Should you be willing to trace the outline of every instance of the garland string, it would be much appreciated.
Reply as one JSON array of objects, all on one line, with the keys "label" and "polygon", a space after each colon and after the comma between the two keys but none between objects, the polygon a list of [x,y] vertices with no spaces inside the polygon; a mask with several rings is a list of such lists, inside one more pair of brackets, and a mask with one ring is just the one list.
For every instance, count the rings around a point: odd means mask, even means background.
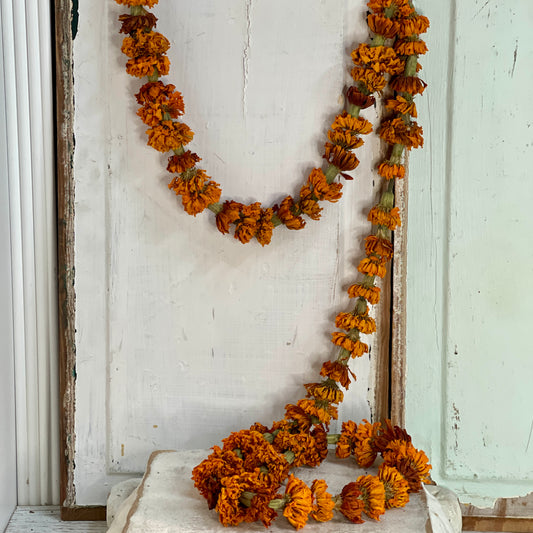
[{"label": "garland string", "polygon": [[[354,84],[346,90],[346,108],[332,122],[324,148],[325,169],[314,168],[302,186],[297,199],[287,195],[278,205],[263,208],[259,202],[246,205],[230,200],[220,203],[221,189],[197,164],[201,157],[186,148],[195,135],[180,118],[184,112],[183,97],[173,84],[164,84],[159,78],[168,74],[170,63],[166,54],[170,46],[168,39],[154,30],[158,19],[146,8],[152,8],[159,0],[114,0],[130,8],[130,13],[119,16],[124,37],[122,52],[129,57],[125,68],[130,75],[148,80],[135,96],[140,107],[137,113],[147,126],[148,144],[162,153],[170,152],[167,170],[175,175],[168,186],[180,197],[186,212],[195,216],[206,209],[216,214],[216,227],[225,235],[233,225],[234,237],[244,244],[255,238],[262,245],[269,244],[275,227],[283,224],[289,229],[302,229],[306,223],[303,216],[316,220],[320,219],[321,201],[337,202],[342,194],[342,185],[336,178],[352,179],[348,173],[357,167],[359,161],[352,152],[364,143],[360,136],[372,132],[372,124],[360,116],[361,111],[375,104],[375,94],[381,95],[388,88],[390,95],[383,100],[391,114],[380,123],[379,136],[389,147],[389,157],[378,165],[377,172],[386,182],[378,203],[369,210],[368,219],[376,229],[365,239],[365,254],[357,268],[362,278],[348,288],[348,295],[356,301],[352,312],[339,312],[331,341],[339,350],[335,360],[324,362],[320,371],[322,381],[306,384],[306,397],[285,406],[285,417],[268,427],[255,422],[250,429],[233,433],[192,471],[194,484],[225,526],[258,521],[268,527],[281,512],[296,529],[302,528],[310,518],[320,522],[331,520],[336,511],[354,523],[363,523],[362,514],[377,521],[386,509],[404,506],[409,499],[409,493],[419,491],[422,483],[431,483],[428,459],[424,452],[415,448],[408,433],[388,420],[382,422],[343,422],[340,435],[328,434],[330,419],[337,419],[337,407],[355,376],[348,366],[349,360],[368,353],[368,346],[360,337],[376,332],[375,320],[369,315],[369,307],[379,303],[380,291],[375,278],[383,278],[393,254],[392,233],[401,223],[394,197],[394,182],[405,177],[405,167],[402,161],[406,151],[423,146],[422,128],[412,119],[418,117],[413,97],[424,92],[426,84],[416,75],[420,68],[418,56],[426,53],[427,47],[420,37],[429,27],[429,20],[416,12],[410,0],[369,0],[367,24],[374,35],[370,44],[362,43],[352,51]],[[334,443],[338,458],[353,457],[362,469],[371,466],[379,455],[382,459],[377,476],[364,475],[347,484],[338,495],[328,494],[325,480],[315,480],[310,487],[289,472],[301,465],[318,466]],[[277,493],[284,483],[284,495]]]}]

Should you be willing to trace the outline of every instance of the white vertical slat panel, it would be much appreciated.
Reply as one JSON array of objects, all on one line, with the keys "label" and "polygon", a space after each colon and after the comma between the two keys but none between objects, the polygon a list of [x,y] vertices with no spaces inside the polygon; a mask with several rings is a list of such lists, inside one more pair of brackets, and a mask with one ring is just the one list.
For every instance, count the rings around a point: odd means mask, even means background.
[{"label": "white vertical slat panel", "polygon": [[22,505],[58,503],[57,372],[57,354],[55,298],[55,214],[53,196],[54,177],[53,166],[53,144],[50,18],[49,7],[41,3],[2,0],[2,37],[4,45],[4,75],[6,91],[6,124],[8,135],[8,184],[9,182],[13,284],[13,315],[15,358],[18,503]]}]

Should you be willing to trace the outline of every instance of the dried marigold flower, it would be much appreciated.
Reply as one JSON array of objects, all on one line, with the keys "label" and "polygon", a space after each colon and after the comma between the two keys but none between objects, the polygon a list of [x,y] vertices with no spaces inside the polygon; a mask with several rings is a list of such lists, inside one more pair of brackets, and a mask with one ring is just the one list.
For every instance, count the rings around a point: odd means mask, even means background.
[{"label": "dried marigold flower", "polygon": [[325,361],[321,367],[320,376],[327,377],[341,384],[341,386],[348,390],[351,382],[349,374],[356,380],[356,376],[346,365],[341,363],[337,361]]},{"label": "dried marigold flower", "polygon": [[408,93],[412,95],[422,94],[427,86],[425,82],[416,76],[395,76],[390,82],[390,86],[394,91]]},{"label": "dried marigold flower", "polygon": [[361,498],[364,503],[364,512],[368,517],[379,521],[381,515],[385,513],[385,489],[382,482],[375,476],[367,475],[365,476],[360,476],[356,481],[357,486],[361,492]]},{"label": "dried marigold flower", "polygon": [[373,254],[381,256],[384,259],[388,260],[392,259],[393,255],[393,245],[391,241],[383,238],[379,238],[374,235],[370,235],[365,238],[365,251],[368,256]]},{"label": "dried marigold flower", "polygon": [[421,55],[425,54],[428,50],[426,44],[423,40],[416,38],[409,37],[405,39],[397,40],[394,45],[394,48],[398,55],[408,56],[415,55]]},{"label": "dried marigold flower", "polygon": [[374,443],[381,428],[381,424],[377,422],[373,424],[364,419],[358,427],[355,437],[356,440],[353,453],[359,466],[363,468],[370,467],[375,461],[378,452]]},{"label": "dried marigold flower", "polygon": [[395,467],[403,476],[409,485],[409,492],[418,492],[421,488],[421,484],[430,482],[429,472],[431,468],[426,455],[423,451],[417,449],[408,441],[395,440],[390,442],[387,448],[382,454],[385,464]]},{"label": "dried marigold flower", "polygon": [[256,231],[255,236],[258,242],[263,246],[270,244],[273,231],[274,225],[272,221],[273,214],[273,210],[271,207],[266,209],[262,209],[259,217],[257,221],[257,227]]},{"label": "dried marigold flower", "polygon": [[393,427],[391,420],[388,419],[384,421],[380,430],[374,441],[374,444],[379,453],[383,452],[387,447],[389,443],[395,440],[399,440],[407,442],[411,442],[411,437],[405,429],[395,425]]},{"label": "dried marigold flower", "polygon": [[384,73],[376,73],[373,69],[356,66],[351,69],[351,74],[354,81],[362,83],[363,85],[369,93],[378,92],[382,91],[387,84],[387,82],[383,74]]},{"label": "dried marigold flower", "polygon": [[405,167],[400,164],[393,164],[388,161],[383,161],[378,167],[378,174],[384,178],[388,180],[397,178],[399,179],[403,179],[405,175]]},{"label": "dried marigold flower", "polygon": [[356,441],[357,425],[354,421],[342,422],[342,428],[340,436],[336,444],[336,456],[340,458],[347,458],[351,456],[355,448]]},{"label": "dried marigold flower", "polygon": [[216,224],[219,231],[224,234],[229,233],[229,228],[230,224],[234,223],[240,216],[240,211],[243,206],[243,204],[233,201],[226,201],[223,205],[222,209],[216,216]]},{"label": "dried marigold flower", "polygon": [[288,229],[296,230],[301,229],[305,226],[305,222],[301,216],[299,216],[300,211],[297,205],[291,196],[287,196],[282,202],[280,206],[277,208],[276,213],[280,220],[285,224]]},{"label": "dried marigold flower", "polygon": [[393,13],[392,17],[397,18],[403,18],[408,17],[414,13],[414,8],[410,4],[408,0],[369,0],[367,5],[373,12],[382,14],[388,9],[393,9]]},{"label": "dried marigold flower", "polygon": [[333,145],[329,143],[325,143],[325,151],[323,158],[342,171],[350,171],[355,169],[358,165],[359,161],[355,155],[338,145]]},{"label": "dried marigold flower", "polygon": [[133,37],[126,37],[124,38],[121,50],[124,54],[131,58],[150,55],[157,55],[164,54],[170,47],[170,42],[165,36],[158,32],[150,31],[149,32],[137,31]]},{"label": "dried marigold flower", "polygon": [[334,121],[331,126],[331,130],[340,130],[349,131],[354,134],[367,134],[372,132],[372,124],[367,120],[363,118],[359,117],[354,117],[347,112],[343,112],[342,114],[337,115]]},{"label": "dried marigold flower", "polygon": [[318,400],[322,400],[337,404],[343,402],[343,392],[338,387],[334,380],[329,379],[319,383],[311,383],[303,385],[307,391],[308,396],[311,396]]},{"label": "dried marigold flower", "polygon": [[361,515],[364,509],[365,504],[362,498],[362,493],[357,483],[351,482],[343,487],[340,495],[341,503],[338,509],[347,519],[353,523],[359,524],[365,521],[361,519]]},{"label": "dried marigold flower", "polygon": [[335,145],[339,145],[346,150],[351,150],[361,146],[365,143],[361,138],[349,131],[335,130],[329,130],[327,135],[329,140]]},{"label": "dried marigold flower", "polygon": [[387,17],[382,14],[369,14],[367,18],[367,22],[370,30],[374,33],[382,36],[385,38],[390,39],[395,37],[399,29],[398,22]]},{"label": "dried marigold flower", "polygon": [[124,14],[119,16],[119,20],[122,24],[119,33],[131,34],[139,30],[150,30],[156,26],[157,18],[151,13],[147,12],[142,15],[136,15]]},{"label": "dried marigold flower", "polygon": [[374,319],[364,314],[364,315],[341,312],[336,316],[335,327],[348,331],[355,329],[364,334],[370,334],[376,331],[376,325]]},{"label": "dried marigold flower", "polygon": [[314,220],[319,220],[321,216],[322,209],[316,201],[311,199],[303,199],[305,200],[300,200],[299,205],[302,212]]},{"label": "dried marigold flower", "polygon": [[365,95],[354,86],[352,86],[347,89],[346,96],[350,103],[363,109],[373,106],[375,103],[375,98],[371,95]]},{"label": "dried marigold flower", "polygon": [[332,418],[336,420],[338,416],[337,408],[326,401],[320,400],[302,399],[297,401],[297,406],[304,410],[310,417],[314,425],[321,423],[328,427],[329,423]]},{"label": "dried marigold flower", "polygon": [[190,142],[193,138],[194,134],[186,124],[169,120],[167,120],[147,130],[146,132],[148,136],[148,145],[159,151],[164,153],[178,148]]},{"label": "dried marigold flower", "polygon": [[285,407],[285,419],[294,421],[299,429],[299,430],[303,432],[308,431],[311,425],[311,416],[301,407],[297,405],[291,404],[287,404]]},{"label": "dried marigold flower", "polygon": [[325,175],[321,169],[315,168],[311,172],[308,178],[307,183],[302,189],[301,194],[302,197],[306,197],[307,191],[310,191],[313,196],[319,201],[325,200],[333,203],[342,197],[342,183],[334,183],[328,184]]},{"label": "dried marigold flower", "polygon": [[357,268],[358,271],[364,274],[371,276],[376,276],[384,278],[386,274],[386,267],[384,263],[379,259],[371,257],[373,258],[365,258],[361,260]]},{"label": "dried marigold flower", "polygon": [[375,305],[379,302],[380,296],[380,288],[375,286],[370,287],[366,287],[361,284],[354,284],[349,287],[347,291],[350,298],[355,298],[360,297],[366,299],[371,305]]},{"label": "dried marigold flower", "polygon": [[288,501],[283,510],[283,514],[295,529],[299,530],[304,527],[307,522],[309,515],[313,509],[313,495],[311,489],[302,481],[290,474],[288,479],[285,493],[285,497]]},{"label": "dried marigold flower", "polygon": [[350,352],[353,358],[362,356],[363,354],[368,352],[368,345],[358,340],[354,340],[349,337],[345,334],[341,332],[332,332],[332,343]]},{"label": "dried marigold flower", "polygon": [[408,100],[401,95],[397,95],[395,99],[388,99],[385,104],[385,107],[394,111],[397,113],[405,115],[409,115],[416,118],[417,116],[416,104],[412,100]]},{"label": "dried marigold flower", "polygon": [[324,480],[313,480],[311,488],[314,500],[313,509],[311,513],[311,517],[318,522],[325,522],[331,520],[333,517],[333,508],[335,507],[335,503],[333,502],[332,495],[327,492],[328,486]]},{"label": "dried marigold flower", "polygon": [[180,155],[175,154],[168,159],[167,171],[174,173],[180,173],[184,172],[189,169],[193,168],[201,159],[197,154],[192,152],[189,150]]},{"label": "dried marigold flower", "polygon": [[384,210],[379,206],[375,206],[369,211],[368,219],[372,224],[384,226],[393,231],[399,226],[401,225],[401,221],[398,207],[395,207],[388,212]]},{"label": "dried marigold flower", "polygon": [[370,46],[365,43],[361,43],[356,49],[352,51],[351,56],[354,63],[358,66],[364,66],[371,69],[377,73],[396,73],[401,65],[400,61],[394,48],[386,46]]},{"label": "dried marigold flower", "polygon": [[137,114],[145,124],[152,127],[158,125],[162,121],[163,117],[163,112],[160,106],[156,104],[148,104],[138,109]]},{"label": "dried marigold flower", "polygon": [[125,5],[129,7],[136,6],[144,6],[150,8],[157,4],[159,0],[115,0],[116,3],[120,5]]},{"label": "dried marigold flower", "polygon": [[137,57],[128,60],[126,64],[126,69],[127,73],[135,77],[141,78],[147,76],[152,76],[157,73],[160,75],[168,75],[169,72],[170,62],[167,56],[160,55],[160,56],[147,55],[143,56]]},{"label": "dried marigold flower", "polygon": [[199,169],[193,177],[187,180],[180,177],[174,178],[168,187],[174,191],[176,195],[181,195],[183,207],[188,214],[195,216],[207,208],[208,205],[218,202],[221,195],[221,190],[218,183],[210,180],[203,170]]},{"label": "dried marigold flower", "polygon": [[261,215],[261,204],[257,202],[250,205],[241,205],[240,216],[235,222],[235,231],[234,235],[242,244],[249,242],[255,235],[258,228],[258,222]]},{"label": "dried marigold flower", "polygon": [[161,81],[154,82],[148,82],[143,85],[135,96],[139,105],[162,103],[167,101],[175,91],[175,86],[172,84],[165,84]]},{"label": "dried marigold flower", "polygon": [[386,509],[403,507],[409,502],[409,485],[400,472],[395,467],[389,466],[384,463],[380,465],[378,472],[378,477],[384,485],[385,491],[385,505]]},{"label": "dried marigold flower", "polygon": [[390,144],[403,144],[407,149],[416,148],[423,146],[423,129],[417,123],[412,121],[407,124],[405,122],[402,118],[399,117],[394,119],[382,122],[379,134],[383,140]]},{"label": "dried marigold flower", "polygon": [[398,20],[398,37],[403,38],[408,37],[414,35],[419,35],[426,32],[430,25],[430,20],[426,17],[421,15],[418,15]]}]

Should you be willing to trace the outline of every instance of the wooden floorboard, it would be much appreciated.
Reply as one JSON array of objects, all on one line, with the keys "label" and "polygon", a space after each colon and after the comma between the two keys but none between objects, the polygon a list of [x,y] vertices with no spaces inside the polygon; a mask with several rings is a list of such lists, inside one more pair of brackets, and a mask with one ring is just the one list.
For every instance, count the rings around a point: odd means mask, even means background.
[{"label": "wooden floorboard", "polygon": [[50,533],[55,532],[59,533],[64,532],[89,533],[102,533],[107,530],[107,526],[105,522],[91,522],[87,521],[67,522],[61,521],[60,516],[60,507],[39,507],[21,506],[16,509],[4,533]]}]

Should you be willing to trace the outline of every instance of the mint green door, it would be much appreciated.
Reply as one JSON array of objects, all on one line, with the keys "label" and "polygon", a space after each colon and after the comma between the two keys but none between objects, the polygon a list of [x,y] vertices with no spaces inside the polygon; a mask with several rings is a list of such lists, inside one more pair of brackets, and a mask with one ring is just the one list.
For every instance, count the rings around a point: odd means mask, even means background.
[{"label": "mint green door", "polygon": [[410,163],[407,271],[407,343],[406,423],[419,445],[425,448],[434,466],[434,479],[458,492],[463,502],[492,507],[495,498],[525,495],[533,491],[533,144],[533,108],[531,99],[533,55],[533,3],[529,0],[468,0],[445,2],[419,0],[416,7],[433,21],[427,40],[431,52],[422,59],[424,67],[421,75],[430,85],[418,103],[425,134],[425,150],[413,154]]}]

